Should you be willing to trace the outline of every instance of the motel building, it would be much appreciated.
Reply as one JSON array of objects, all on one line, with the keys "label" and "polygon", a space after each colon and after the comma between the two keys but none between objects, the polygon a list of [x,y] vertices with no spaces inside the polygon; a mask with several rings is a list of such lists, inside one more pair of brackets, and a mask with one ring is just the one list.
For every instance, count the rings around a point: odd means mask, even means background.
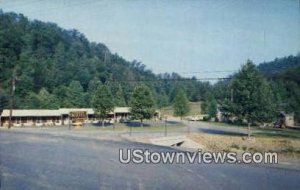
[{"label": "motel building", "polygon": [[[72,123],[71,118],[71,112],[83,112],[86,118],[84,122],[89,123],[97,122],[98,120],[95,115],[93,109],[89,108],[62,108],[60,109],[51,110],[49,109],[16,109],[12,111],[12,126],[52,126],[68,125]],[[113,112],[109,113],[107,119],[108,122],[119,122],[123,120],[128,120],[130,112],[130,107],[115,107]],[[7,127],[9,123],[10,110],[4,109],[0,117],[0,126]]]}]

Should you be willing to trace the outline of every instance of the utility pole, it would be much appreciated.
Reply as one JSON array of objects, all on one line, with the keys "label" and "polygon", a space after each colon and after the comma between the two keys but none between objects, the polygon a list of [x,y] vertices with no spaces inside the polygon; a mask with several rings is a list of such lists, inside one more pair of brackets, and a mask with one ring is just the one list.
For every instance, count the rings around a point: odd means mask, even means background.
[{"label": "utility pole", "polygon": [[190,134],[190,121],[188,119],[187,123],[188,122],[187,130],[187,134]]},{"label": "utility pole", "polygon": [[233,102],[233,89],[231,89],[231,102]]},{"label": "utility pole", "polygon": [[167,136],[167,117],[165,117],[165,127],[164,136]]},{"label": "utility pole", "polygon": [[130,124],[129,129],[130,127],[130,132],[129,132],[131,137],[132,133],[132,126]]},{"label": "utility pole", "polygon": [[8,129],[10,129],[12,126],[12,115],[14,103],[14,99],[15,85],[16,80],[15,75],[16,70],[15,67],[14,67],[12,75],[11,84],[10,102],[10,106],[9,119]]}]

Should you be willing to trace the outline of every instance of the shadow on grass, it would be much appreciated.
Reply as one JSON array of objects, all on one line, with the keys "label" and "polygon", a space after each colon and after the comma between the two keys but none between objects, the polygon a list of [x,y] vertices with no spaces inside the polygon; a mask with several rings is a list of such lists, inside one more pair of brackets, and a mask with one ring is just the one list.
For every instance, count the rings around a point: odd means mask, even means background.
[{"label": "shadow on grass", "polygon": [[[100,123],[95,123],[91,124],[91,126],[96,127],[103,127],[102,122],[98,122]],[[110,123],[104,123],[104,127],[109,127],[114,125]]]},{"label": "shadow on grass", "polygon": [[[124,124],[128,127],[141,127],[141,123],[137,121],[129,121],[131,122],[122,123]],[[150,127],[151,125],[147,123],[143,123],[143,127]]]},{"label": "shadow on grass", "polygon": [[228,131],[215,129],[199,129],[199,131],[210,134],[226,135],[231,136],[245,136],[246,134],[244,133],[232,131]]},{"label": "shadow on grass", "polygon": [[[173,125],[177,125],[184,124],[182,122],[174,121],[166,121],[167,124]],[[164,122],[161,123],[164,124]]]}]

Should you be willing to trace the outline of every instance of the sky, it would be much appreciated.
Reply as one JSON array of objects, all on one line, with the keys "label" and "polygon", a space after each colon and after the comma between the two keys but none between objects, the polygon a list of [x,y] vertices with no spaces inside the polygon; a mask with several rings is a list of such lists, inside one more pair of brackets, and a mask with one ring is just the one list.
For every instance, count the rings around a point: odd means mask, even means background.
[{"label": "sky", "polygon": [[186,77],[196,76],[197,78],[214,77],[223,77],[239,69],[249,58],[257,64],[266,61],[270,61],[276,58],[291,55],[295,55],[300,52],[300,0],[187,0],[54,0],[0,0],[0,8],[5,12],[11,12],[22,13],[30,19],[35,19],[55,23],[66,29],[76,29],[81,32],[91,41],[105,43],[112,53],[116,53],[129,61],[138,60],[144,64],[155,73],[176,72]]}]

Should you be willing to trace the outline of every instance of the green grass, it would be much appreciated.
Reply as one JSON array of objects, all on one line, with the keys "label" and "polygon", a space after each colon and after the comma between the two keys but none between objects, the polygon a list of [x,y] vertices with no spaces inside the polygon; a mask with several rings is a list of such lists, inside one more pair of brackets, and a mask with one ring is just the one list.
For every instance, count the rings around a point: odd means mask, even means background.
[{"label": "green grass", "polygon": [[300,130],[287,128],[286,129],[268,128],[260,129],[262,128],[254,128],[252,132],[252,135],[258,137],[269,137],[271,138],[276,137],[280,137],[291,138],[300,139]]},{"label": "green grass", "polygon": [[[295,138],[299,138],[300,141],[300,131],[299,129],[285,128],[284,129],[278,128],[262,128],[255,126],[251,126],[251,134],[256,137],[268,137],[272,138],[276,137]],[[211,126],[222,127],[238,127],[242,128],[247,129],[247,126],[245,125],[234,125],[225,123],[217,122],[201,121],[204,123],[206,123]]]},{"label": "green grass", "polygon": [[[201,114],[201,102],[189,102],[190,111],[189,112],[187,115],[188,116],[193,115],[197,115]],[[174,112],[174,110],[172,106],[169,106],[165,107],[161,109],[160,110],[162,115],[170,115],[172,116]]]},{"label": "green grass", "polygon": [[206,123],[211,126],[222,127],[240,127],[244,128],[248,126],[242,125],[237,125],[225,123],[219,122],[204,121],[202,121],[200,122]]}]

